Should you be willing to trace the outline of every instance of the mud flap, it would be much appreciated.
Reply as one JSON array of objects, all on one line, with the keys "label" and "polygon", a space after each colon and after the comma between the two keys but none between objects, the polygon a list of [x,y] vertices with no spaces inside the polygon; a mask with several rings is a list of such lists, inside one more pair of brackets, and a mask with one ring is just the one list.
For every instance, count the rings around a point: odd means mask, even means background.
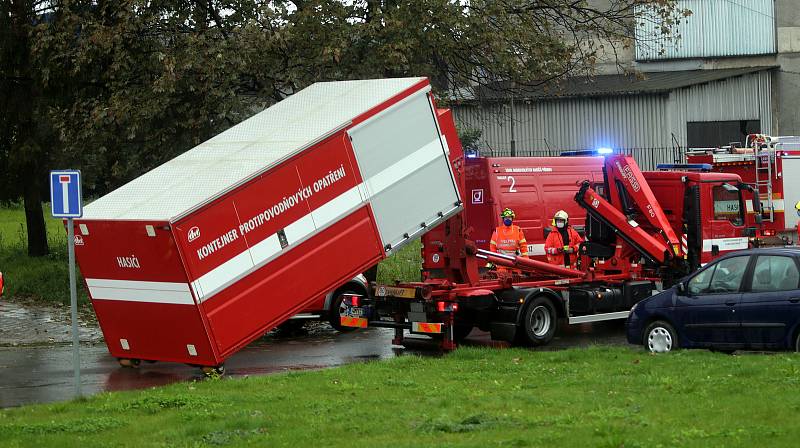
[{"label": "mud flap", "polygon": [[517,329],[517,325],[513,323],[496,322],[492,322],[490,328],[490,332],[492,340],[500,340],[510,342],[514,342]]}]

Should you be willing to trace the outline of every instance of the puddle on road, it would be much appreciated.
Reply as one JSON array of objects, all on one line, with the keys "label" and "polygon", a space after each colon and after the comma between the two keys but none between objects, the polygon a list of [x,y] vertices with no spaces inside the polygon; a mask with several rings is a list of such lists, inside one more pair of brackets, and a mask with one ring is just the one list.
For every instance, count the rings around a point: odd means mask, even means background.
[{"label": "puddle on road", "polygon": [[[443,355],[438,341],[420,335],[406,336],[404,348],[390,344],[395,332],[390,329],[374,328],[344,333],[337,332],[325,324],[310,325],[307,333],[300,335],[282,335],[272,331],[226,360],[226,376],[231,378],[327,368],[358,362],[372,362],[400,356],[413,355],[438,357]],[[34,347],[0,347],[0,407],[18,406],[23,404],[60,401],[72,398],[72,353],[70,345],[50,345]],[[203,380],[203,375],[198,368],[176,363],[142,363],[139,369],[121,368],[103,345],[81,345],[83,391],[86,396],[100,392],[149,388],[180,382]],[[590,345],[596,343],[625,345],[624,326],[617,322],[586,325],[562,326],[552,344],[540,349],[551,350]],[[492,341],[487,333],[474,331],[463,344],[469,346],[509,347],[509,343]]]}]

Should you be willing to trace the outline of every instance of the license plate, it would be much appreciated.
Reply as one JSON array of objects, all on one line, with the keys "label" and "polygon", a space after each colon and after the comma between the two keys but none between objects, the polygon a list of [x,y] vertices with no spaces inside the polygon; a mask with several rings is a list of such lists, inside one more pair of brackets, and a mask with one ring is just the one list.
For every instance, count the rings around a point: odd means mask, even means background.
[{"label": "license plate", "polygon": [[340,316],[340,324],[346,327],[363,328],[367,328],[368,324],[368,320],[365,318],[344,316]]},{"label": "license plate", "polygon": [[344,310],[344,315],[352,317],[362,317],[366,314],[364,308],[360,307],[349,307]]},{"label": "license plate", "polygon": [[376,290],[376,296],[381,297],[390,297],[407,298],[412,299],[416,297],[416,289],[414,288],[397,287],[385,286],[379,286]]}]

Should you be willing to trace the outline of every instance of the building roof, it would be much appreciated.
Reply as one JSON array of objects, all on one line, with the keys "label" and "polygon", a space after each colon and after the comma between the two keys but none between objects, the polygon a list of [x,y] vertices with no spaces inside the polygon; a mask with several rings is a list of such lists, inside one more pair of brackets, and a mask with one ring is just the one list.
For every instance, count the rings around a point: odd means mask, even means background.
[{"label": "building roof", "polygon": [[[517,87],[520,92],[515,98],[520,99],[552,99],[576,97],[595,97],[663,93],[678,89],[772,69],[777,66],[759,66],[743,68],[699,70],[671,71],[616,75],[600,75],[592,77],[573,77],[557,82],[553,82],[534,87]],[[482,86],[466,92],[454,100],[476,101],[508,101],[511,82],[500,82],[490,86]]]}]

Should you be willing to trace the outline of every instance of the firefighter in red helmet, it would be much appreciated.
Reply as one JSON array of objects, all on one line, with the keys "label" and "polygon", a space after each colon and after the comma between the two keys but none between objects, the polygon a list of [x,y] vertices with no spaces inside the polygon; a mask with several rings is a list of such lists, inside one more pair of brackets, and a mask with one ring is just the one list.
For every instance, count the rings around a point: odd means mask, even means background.
[{"label": "firefighter in red helmet", "polygon": [[560,210],[555,213],[552,223],[554,228],[549,234],[545,242],[545,250],[548,262],[555,265],[561,265],[567,267],[573,266],[577,260],[577,254],[580,243],[583,241],[579,234],[569,225],[569,218],[567,212]]}]

